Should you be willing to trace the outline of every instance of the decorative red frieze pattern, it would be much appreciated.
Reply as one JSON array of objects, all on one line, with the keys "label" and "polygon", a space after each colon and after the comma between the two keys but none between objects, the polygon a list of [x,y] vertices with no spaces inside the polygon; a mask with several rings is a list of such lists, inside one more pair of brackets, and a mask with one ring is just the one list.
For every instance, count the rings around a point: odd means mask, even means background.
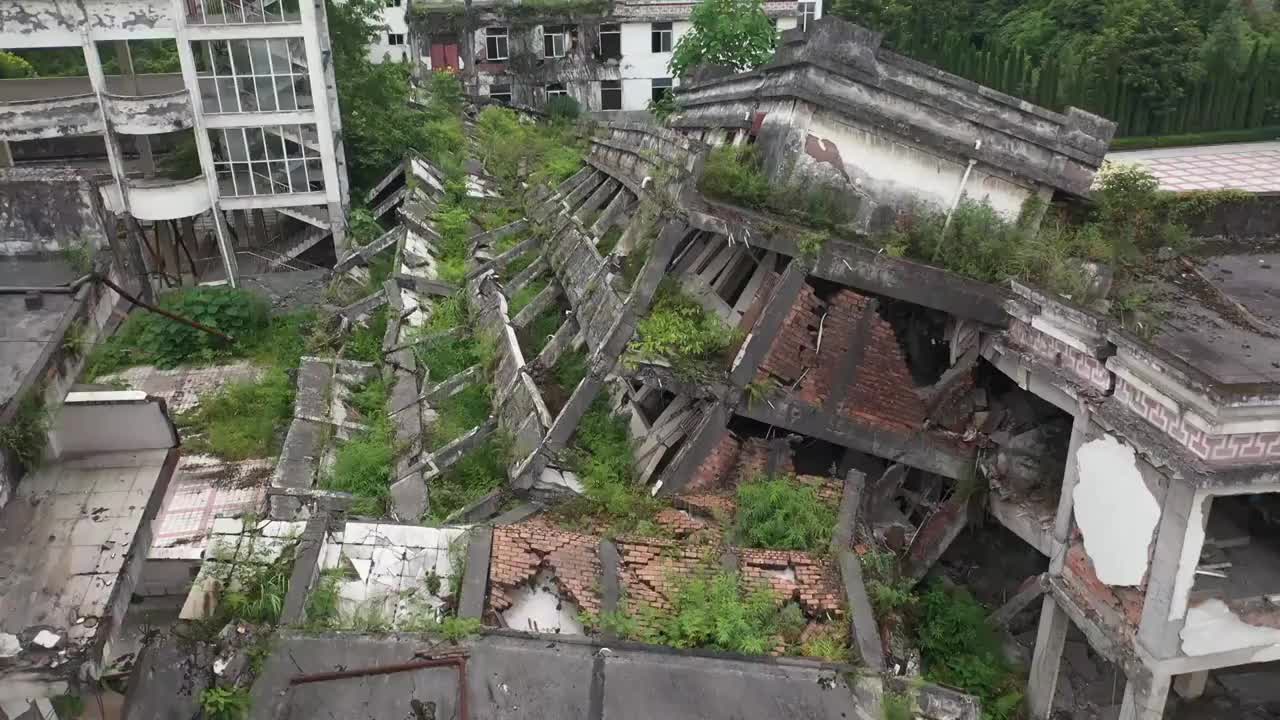
[{"label": "decorative red frieze pattern", "polygon": [[1233,434],[1216,435],[1207,433],[1189,424],[1184,416],[1180,416],[1122,378],[1116,378],[1115,394],[1125,405],[1199,458],[1213,465],[1241,465],[1280,460],[1280,432]]},{"label": "decorative red frieze pattern", "polygon": [[1111,374],[1102,360],[1082,352],[1051,336],[1033,328],[1028,324],[1019,320],[1012,320],[1008,334],[1016,344],[1056,367],[1065,369],[1095,389],[1105,391],[1110,388]]}]

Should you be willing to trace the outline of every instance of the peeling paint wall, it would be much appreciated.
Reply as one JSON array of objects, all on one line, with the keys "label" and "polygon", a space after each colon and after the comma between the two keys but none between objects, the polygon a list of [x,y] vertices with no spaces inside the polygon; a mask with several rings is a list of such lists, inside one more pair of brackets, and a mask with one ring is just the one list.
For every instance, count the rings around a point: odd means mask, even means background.
[{"label": "peeling paint wall", "polygon": [[0,171],[0,254],[14,254],[46,251],[55,252],[83,243],[99,248],[107,247],[107,221],[96,187],[87,177],[76,171],[35,168],[13,168]]},{"label": "peeling paint wall", "polygon": [[1189,610],[1181,635],[1183,653],[1192,656],[1202,656],[1244,648],[1259,648],[1259,655],[1269,649],[1280,650],[1280,628],[1266,627],[1248,623],[1235,614],[1227,604],[1217,599],[1210,599]]},{"label": "peeling paint wall", "polygon": [[80,95],[69,97],[0,104],[0,141],[23,141],[102,133],[104,129],[96,95]]},{"label": "peeling paint wall", "polygon": [[86,30],[94,40],[105,40],[172,36],[174,30],[173,5],[163,0],[95,0],[80,7],[55,0],[24,0],[11,2],[0,7],[0,27],[5,32],[6,47],[54,47],[79,46],[81,42],[80,30]]},{"label": "peeling paint wall", "polygon": [[1161,514],[1160,503],[1144,478],[1132,447],[1120,443],[1110,434],[1082,444],[1074,460],[1077,464],[1079,481],[1073,492],[1075,518],[1083,536],[1085,549],[1093,563],[1099,580],[1112,586],[1138,586],[1142,584],[1150,563],[1151,546]]},{"label": "peeling paint wall", "polygon": [[194,122],[189,93],[184,89],[173,93],[141,97],[106,96],[105,112],[109,121],[116,132],[133,135],[159,134],[192,127]]}]

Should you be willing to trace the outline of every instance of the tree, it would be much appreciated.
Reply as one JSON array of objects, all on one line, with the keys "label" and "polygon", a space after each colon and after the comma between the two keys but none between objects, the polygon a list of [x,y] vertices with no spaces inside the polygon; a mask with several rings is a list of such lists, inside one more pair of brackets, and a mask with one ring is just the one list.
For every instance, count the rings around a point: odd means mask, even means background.
[{"label": "tree", "polygon": [[673,76],[681,77],[698,65],[706,64],[730,67],[737,71],[747,70],[762,64],[771,57],[775,45],[776,31],[765,13],[762,0],[704,0],[693,9],[690,18],[692,28],[681,37],[674,50],[669,69]]},{"label": "tree", "polygon": [[1098,79],[1113,77],[1118,69],[1123,83],[1137,92],[1146,105],[1158,112],[1169,112],[1175,108],[1193,82],[1199,79],[1204,71],[1198,62],[1202,35],[1195,23],[1187,17],[1177,0],[1120,0],[1109,5],[1106,10],[1103,29],[1092,44],[1093,72]]},{"label": "tree", "polygon": [[25,59],[12,53],[4,51],[0,51],[0,79],[23,78],[35,77],[36,73],[31,64]]}]

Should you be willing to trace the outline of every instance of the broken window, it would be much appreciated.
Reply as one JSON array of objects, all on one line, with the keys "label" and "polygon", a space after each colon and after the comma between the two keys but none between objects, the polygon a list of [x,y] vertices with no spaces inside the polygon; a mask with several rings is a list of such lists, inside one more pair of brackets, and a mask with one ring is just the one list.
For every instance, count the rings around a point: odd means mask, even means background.
[{"label": "broken window", "polygon": [[798,23],[801,30],[807,30],[812,22],[816,19],[816,2],[808,1],[802,1],[797,4],[797,15],[800,17]]},{"label": "broken window", "polygon": [[491,27],[486,29],[486,59],[492,61],[504,61],[509,59],[509,40],[507,27]]},{"label": "broken window", "polygon": [[387,44],[390,46],[402,46],[405,42],[405,34],[401,33],[387,33]]},{"label": "broken window", "polygon": [[[1266,605],[1268,599],[1280,595],[1280,492],[1212,497],[1207,503],[1208,518],[1205,528],[1205,537],[1196,568],[1190,605],[1197,606],[1211,600],[1222,601],[1238,614]],[[1271,614],[1273,623],[1280,623],[1280,612]]]},{"label": "broken window", "polygon": [[620,80],[601,80],[600,96],[601,110],[622,110],[622,89]]},{"label": "broken window", "polygon": [[218,41],[193,41],[192,46],[200,84],[203,109],[209,114],[226,113],[292,111],[313,108],[302,40],[298,38]]},{"label": "broken window", "polygon": [[510,104],[512,100],[511,86],[509,84],[491,85],[489,95],[492,100],[504,104]]},{"label": "broken window", "polygon": [[609,23],[600,25],[600,53],[603,59],[621,59],[621,36],[620,25],[616,23]]},{"label": "broken window", "polygon": [[562,26],[547,26],[544,30],[543,38],[544,42],[544,57],[549,58],[557,58],[564,57],[566,53],[567,37],[566,27]]},{"label": "broken window", "polygon": [[386,7],[400,7],[402,4],[402,0],[385,0]]},{"label": "broken window", "polygon": [[653,53],[666,53],[672,51],[673,30],[671,22],[657,22],[651,24],[651,49]]},{"label": "broken window", "polygon": [[672,92],[672,78],[654,78],[651,82],[651,100],[655,103],[662,102],[664,98]]},{"label": "broken window", "polygon": [[263,23],[296,22],[301,19],[298,0],[237,0],[233,3],[222,0],[186,0],[188,22],[193,25],[210,24],[240,24]]},{"label": "broken window", "polygon": [[324,183],[316,125],[278,125],[265,127],[212,129],[209,133],[221,194],[225,196],[269,195],[323,191]]},{"label": "broken window", "polygon": [[567,96],[567,91],[562,83],[550,83],[545,86],[546,95],[548,99],[560,96]]}]

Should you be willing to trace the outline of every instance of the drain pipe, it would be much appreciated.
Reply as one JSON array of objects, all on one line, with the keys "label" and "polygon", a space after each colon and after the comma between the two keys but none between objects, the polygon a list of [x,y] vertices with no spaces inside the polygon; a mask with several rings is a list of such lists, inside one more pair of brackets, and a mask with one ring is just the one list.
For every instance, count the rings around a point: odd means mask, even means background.
[{"label": "drain pipe", "polygon": [[[971,173],[976,163],[976,159],[970,158],[967,163],[967,165],[949,208],[944,224],[942,235],[935,246],[935,249],[932,260],[936,262],[947,231],[951,223],[954,213],[960,202],[963,196],[964,190]],[[975,144],[974,151],[980,149],[982,140],[978,140]]]}]

